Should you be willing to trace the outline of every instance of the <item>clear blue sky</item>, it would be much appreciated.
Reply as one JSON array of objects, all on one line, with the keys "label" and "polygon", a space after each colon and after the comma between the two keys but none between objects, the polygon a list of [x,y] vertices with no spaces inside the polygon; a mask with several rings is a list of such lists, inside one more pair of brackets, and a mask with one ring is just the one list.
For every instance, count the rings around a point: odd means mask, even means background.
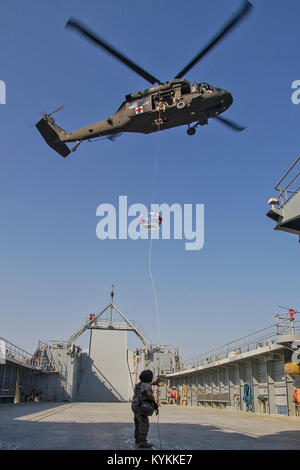
[{"label": "clear blue sky", "polygon": [[[155,308],[148,268],[149,243],[145,241],[117,240],[100,241],[96,236],[96,208],[101,202],[116,203],[119,195],[127,195],[130,203],[150,204],[152,192],[152,180],[156,135],[124,134],[117,142],[85,143],[65,161],[47,146],[34,126],[42,110],[50,111],[62,104],[65,108],[56,115],[57,123],[70,131],[109,116],[117,109],[127,93],[148,88],[148,83],[129,69],[63,26],[71,15],[78,18],[151,73],[163,81],[172,78],[240,7],[240,0],[192,0],[188,2],[165,0],[159,4],[142,0],[38,1],[2,1],[0,21],[1,60],[0,77],[7,84],[7,105],[0,105],[1,135],[0,143],[1,271],[0,288],[1,336],[32,352],[38,340],[66,339],[89,313],[95,313],[108,302],[111,283],[116,285],[115,303],[129,318],[137,320],[155,341],[157,337]],[[279,304],[299,308],[299,245],[296,236],[273,230],[274,223],[265,216],[268,198],[275,195],[273,186],[299,154],[300,107],[291,103],[291,83],[299,78],[299,28],[300,4],[298,0],[253,0],[254,12],[185,76],[192,81],[206,81],[231,91],[235,101],[225,116],[248,126],[242,134],[235,133],[215,122],[198,129],[196,136],[188,137],[184,126],[161,133],[158,164],[157,202],[205,203],[205,246],[200,252],[184,251],[184,241],[165,240],[153,242],[152,270],[158,291],[162,343],[178,345],[185,356],[189,357],[272,323]]]}]

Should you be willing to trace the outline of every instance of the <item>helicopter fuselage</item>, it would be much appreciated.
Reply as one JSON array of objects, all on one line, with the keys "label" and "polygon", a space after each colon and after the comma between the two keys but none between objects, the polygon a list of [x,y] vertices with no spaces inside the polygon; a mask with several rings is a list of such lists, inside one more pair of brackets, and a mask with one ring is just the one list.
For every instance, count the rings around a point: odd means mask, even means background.
[{"label": "helicopter fuselage", "polygon": [[48,145],[64,157],[68,156],[71,152],[66,143],[71,142],[77,142],[71,151],[75,151],[81,142],[99,137],[112,138],[120,133],[126,132],[147,134],[188,124],[187,134],[192,135],[196,132],[196,126],[207,124],[209,118],[215,118],[231,106],[233,100],[230,92],[210,85],[206,83],[191,83],[184,79],[175,79],[169,82],[135,93],[126,96],[126,100],[122,103],[117,112],[105,119],[72,132],[68,132],[57,125],[51,116],[53,113],[45,114],[36,126]]},{"label": "helicopter fuselage", "polygon": [[219,116],[231,106],[233,100],[230,92],[226,90],[212,86],[207,83],[191,83],[183,77],[212,49],[252,10],[253,6],[248,0],[244,0],[241,8],[223,27],[212,39],[172,80],[162,83],[160,79],[148,72],[119,51],[105,40],[74,18],[70,18],[66,23],[66,27],[72,28],[94,44],[121,62],[152,85],[158,84],[143,91],[127,95],[125,100],[114,114],[107,118],[72,132],[67,132],[56,124],[52,116],[59,108],[51,113],[44,114],[35,126],[50,147],[64,157],[68,156],[71,152],[66,143],[75,141],[72,151],[76,150],[82,141],[104,137],[112,140],[116,135],[125,132],[148,134],[184,125],[188,126],[187,135],[195,135],[196,127],[206,125],[209,118],[216,118],[225,125],[236,131],[241,131],[245,128],[225,118]]},{"label": "helicopter fuselage", "polygon": [[116,113],[106,119],[102,120],[73,132],[65,132],[65,136],[60,134],[60,140],[66,142],[80,141],[123,132],[150,134],[158,130],[163,130],[196,122],[200,125],[206,124],[209,118],[216,117],[230,107],[233,101],[230,92],[210,85],[206,83],[192,84],[186,80],[173,80],[146,90],[128,95]]}]

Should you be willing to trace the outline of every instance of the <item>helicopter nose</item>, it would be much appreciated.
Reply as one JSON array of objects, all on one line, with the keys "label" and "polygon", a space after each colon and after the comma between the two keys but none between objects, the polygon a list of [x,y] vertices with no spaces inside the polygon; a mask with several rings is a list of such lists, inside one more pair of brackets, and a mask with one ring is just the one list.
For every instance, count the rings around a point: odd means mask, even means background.
[{"label": "helicopter nose", "polygon": [[233,100],[232,96],[230,92],[224,89],[222,89],[219,91],[222,96],[222,103],[226,108],[226,109],[230,107],[232,105],[233,101]]}]

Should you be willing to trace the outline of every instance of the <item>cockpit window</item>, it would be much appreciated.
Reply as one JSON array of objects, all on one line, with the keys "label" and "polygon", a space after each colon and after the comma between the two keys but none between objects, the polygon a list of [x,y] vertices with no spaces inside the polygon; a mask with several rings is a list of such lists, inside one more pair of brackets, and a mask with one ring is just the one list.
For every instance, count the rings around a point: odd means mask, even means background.
[{"label": "cockpit window", "polygon": [[204,89],[213,91],[213,89],[207,82],[203,82],[199,84],[199,87],[204,88]]}]

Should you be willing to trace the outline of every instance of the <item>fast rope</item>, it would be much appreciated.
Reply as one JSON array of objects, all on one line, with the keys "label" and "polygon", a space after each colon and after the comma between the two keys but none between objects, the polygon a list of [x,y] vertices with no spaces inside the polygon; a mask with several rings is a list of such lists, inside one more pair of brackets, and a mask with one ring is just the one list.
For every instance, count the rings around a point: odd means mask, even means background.
[{"label": "fast rope", "polygon": [[[150,230],[150,244],[148,262],[149,272],[152,285],[156,314],[157,324],[158,346],[158,362],[159,374],[161,369],[160,366],[160,323],[159,314],[158,301],[157,294],[153,278],[151,265],[152,251],[152,233]],[[161,118],[161,107],[159,107],[159,114],[157,124],[157,134],[155,156],[154,163],[153,182],[152,203],[154,204],[156,188],[157,171],[158,163],[159,134]],[[157,427],[160,445],[160,449],[162,449],[162,445],[160,432],[159,427],[159,412],[157,415]]]},{"label": "fast rope", "polygon": [[[153,291],[155,303],[156,313],[157,317],[158,335],[158,362],[159,372],[160,370],[160,334],[159,315],[158,304],[157,295],[154,282],[153,279],[151,267],[151,263],[152,245],[152,236],[150,239],[149,265],[149,271],[152,284]],[[159,427],[159,412],[157,415],[157,427],[160,445],[160,449],[162,449],[162,445],[160,432]]]},{"label": "fast rope", "polygon": [[[159,314],[158,301],[157,294],[153,278],[152,271],[151,263],[152,253],[152,236],[150,230],[150,244],[148,262],[149,272],[152,285],[156,313],[157,323],[158,345],[158,358],[159,374],[160,372],[160,323]],[[161,118],[161,106],[159,109],[159,117],[158,117],[156,146],[154,163],[153,182],[152,202],[154,205],[156,186],[157,171],[158,161],[158,154],[159,138],[159,134]]]},{"label": "fast rope", "polygon": [[156,312],[158,336],[158,359],[159,371],[160,369],[160,327],[159,314],[158,303],[157,294],[153,278],[151,265],[152,249],[152,237],[150,237],[150,246],[148,262],[149,268],[149,272],[152,285],[153,292]]},{"label": "fast rope", "polygon": [[158,412],[157,419],[157,427],[159,438],[160,445],[160,449],[162,449],[162,444],[160,432],[159,427],[159,414]]}]

